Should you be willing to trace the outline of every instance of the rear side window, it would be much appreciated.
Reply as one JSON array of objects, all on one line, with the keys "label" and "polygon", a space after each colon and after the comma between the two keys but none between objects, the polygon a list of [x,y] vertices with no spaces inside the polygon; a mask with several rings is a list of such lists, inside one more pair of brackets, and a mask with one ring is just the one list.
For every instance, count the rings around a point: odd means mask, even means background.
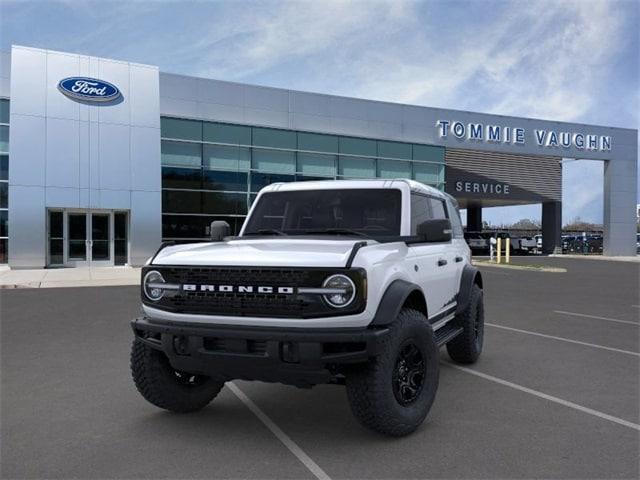
[{"label": "rear side window", "polygon": [[[453,203],[449,201],[447,205],[449,212],[449,217],[451,222],[453,233],[454,238],[464,238],[464,233],[460,216],[459,211]],[[482,238],[478,233],[477,238]]]},{"label": "rear side window", "polygon": [[421,223],[432,218],[429,202],[429,198],[425,196],[416,194],[411,194],[411,235],[417,235],[417,226]]},{"label": "rear side window", "polygon": [[444,201],[443,200],[429,197],[429,202],[431,210],[432,217],[430,218],[437,219],[446,219],[448,218]]}]

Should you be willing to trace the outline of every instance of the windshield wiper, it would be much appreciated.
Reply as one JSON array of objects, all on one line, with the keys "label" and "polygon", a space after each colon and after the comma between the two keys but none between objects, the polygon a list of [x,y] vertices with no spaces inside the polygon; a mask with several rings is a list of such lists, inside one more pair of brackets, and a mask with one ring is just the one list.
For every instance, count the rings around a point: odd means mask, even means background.
[{"label": "windshield wiper", "polygon": [[275,229],[259,229],[259,230],[252,232],[248,232],[243,235],[271,235],[286,236],[287,234],[279,230]]},{"label": "windshield wiper", "polygon": [[305,230],[305,234],[324,234],[339,235],[343,234],[348,235],[353,235],[361,237],[369,238],[369,235],[358,231],[346,228],[325,228],[327,229]]}]

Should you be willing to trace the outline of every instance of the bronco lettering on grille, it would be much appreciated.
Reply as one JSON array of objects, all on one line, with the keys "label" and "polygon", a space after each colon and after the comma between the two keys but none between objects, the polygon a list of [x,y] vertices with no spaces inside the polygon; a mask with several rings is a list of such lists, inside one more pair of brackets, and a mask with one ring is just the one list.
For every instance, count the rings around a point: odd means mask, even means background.
[{"label": "bronco lettering on grille", "polygon": [[232,285],[190,284],[182,284],[181,289],[184,291],[193,292],[197,291],[206,292],[235,293],[240,293],[281,294],[290,295],[294,293],[294,287],[255,286],[245,285],[236,286]]}]

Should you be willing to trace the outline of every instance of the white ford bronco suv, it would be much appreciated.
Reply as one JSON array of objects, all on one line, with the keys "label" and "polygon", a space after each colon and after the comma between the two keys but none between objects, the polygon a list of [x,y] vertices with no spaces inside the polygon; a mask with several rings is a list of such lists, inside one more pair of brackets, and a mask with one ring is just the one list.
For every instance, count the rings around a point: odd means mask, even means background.
[{"label": "white ford bronco suv", "polygon": [[381,433],[397,436],[409,434],[423,422],[434,400],[439,380],[439,347],[444,345],[455,362],[472,363],[480,357],[483,340],[483,304],[482,277],[472,265],[455,200],[445,193],[410,180],[342,180],[271,184],[260,191],[238,236],[230,238],[226,222],[212,222],[212,242],[162,246],[142,269],[141,293],[144,316],[131,322],[135,337],[131,357],[132,376],[141,395],[155,406],[176,412],[191,412],[205,407],[222,389],[225,382],[237,379],[276,382],[303,387],[326,383],[344,384],[353,413],[363,425]]}]

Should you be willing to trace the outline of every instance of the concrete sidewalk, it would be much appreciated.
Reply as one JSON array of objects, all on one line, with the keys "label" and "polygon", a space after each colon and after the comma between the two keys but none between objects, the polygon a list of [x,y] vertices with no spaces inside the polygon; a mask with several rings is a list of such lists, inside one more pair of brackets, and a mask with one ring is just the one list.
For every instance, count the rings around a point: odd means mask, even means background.
[{"label": "concrete sidewalk", "polygon": [[96,268],[90,267],[47,269],[19,269],[15,270],[6,268],[0,270],[0,288],[44,288],[67,287],[100,286],[138,285],[140,281],[140,269],[126,266],[102,267]]}]

